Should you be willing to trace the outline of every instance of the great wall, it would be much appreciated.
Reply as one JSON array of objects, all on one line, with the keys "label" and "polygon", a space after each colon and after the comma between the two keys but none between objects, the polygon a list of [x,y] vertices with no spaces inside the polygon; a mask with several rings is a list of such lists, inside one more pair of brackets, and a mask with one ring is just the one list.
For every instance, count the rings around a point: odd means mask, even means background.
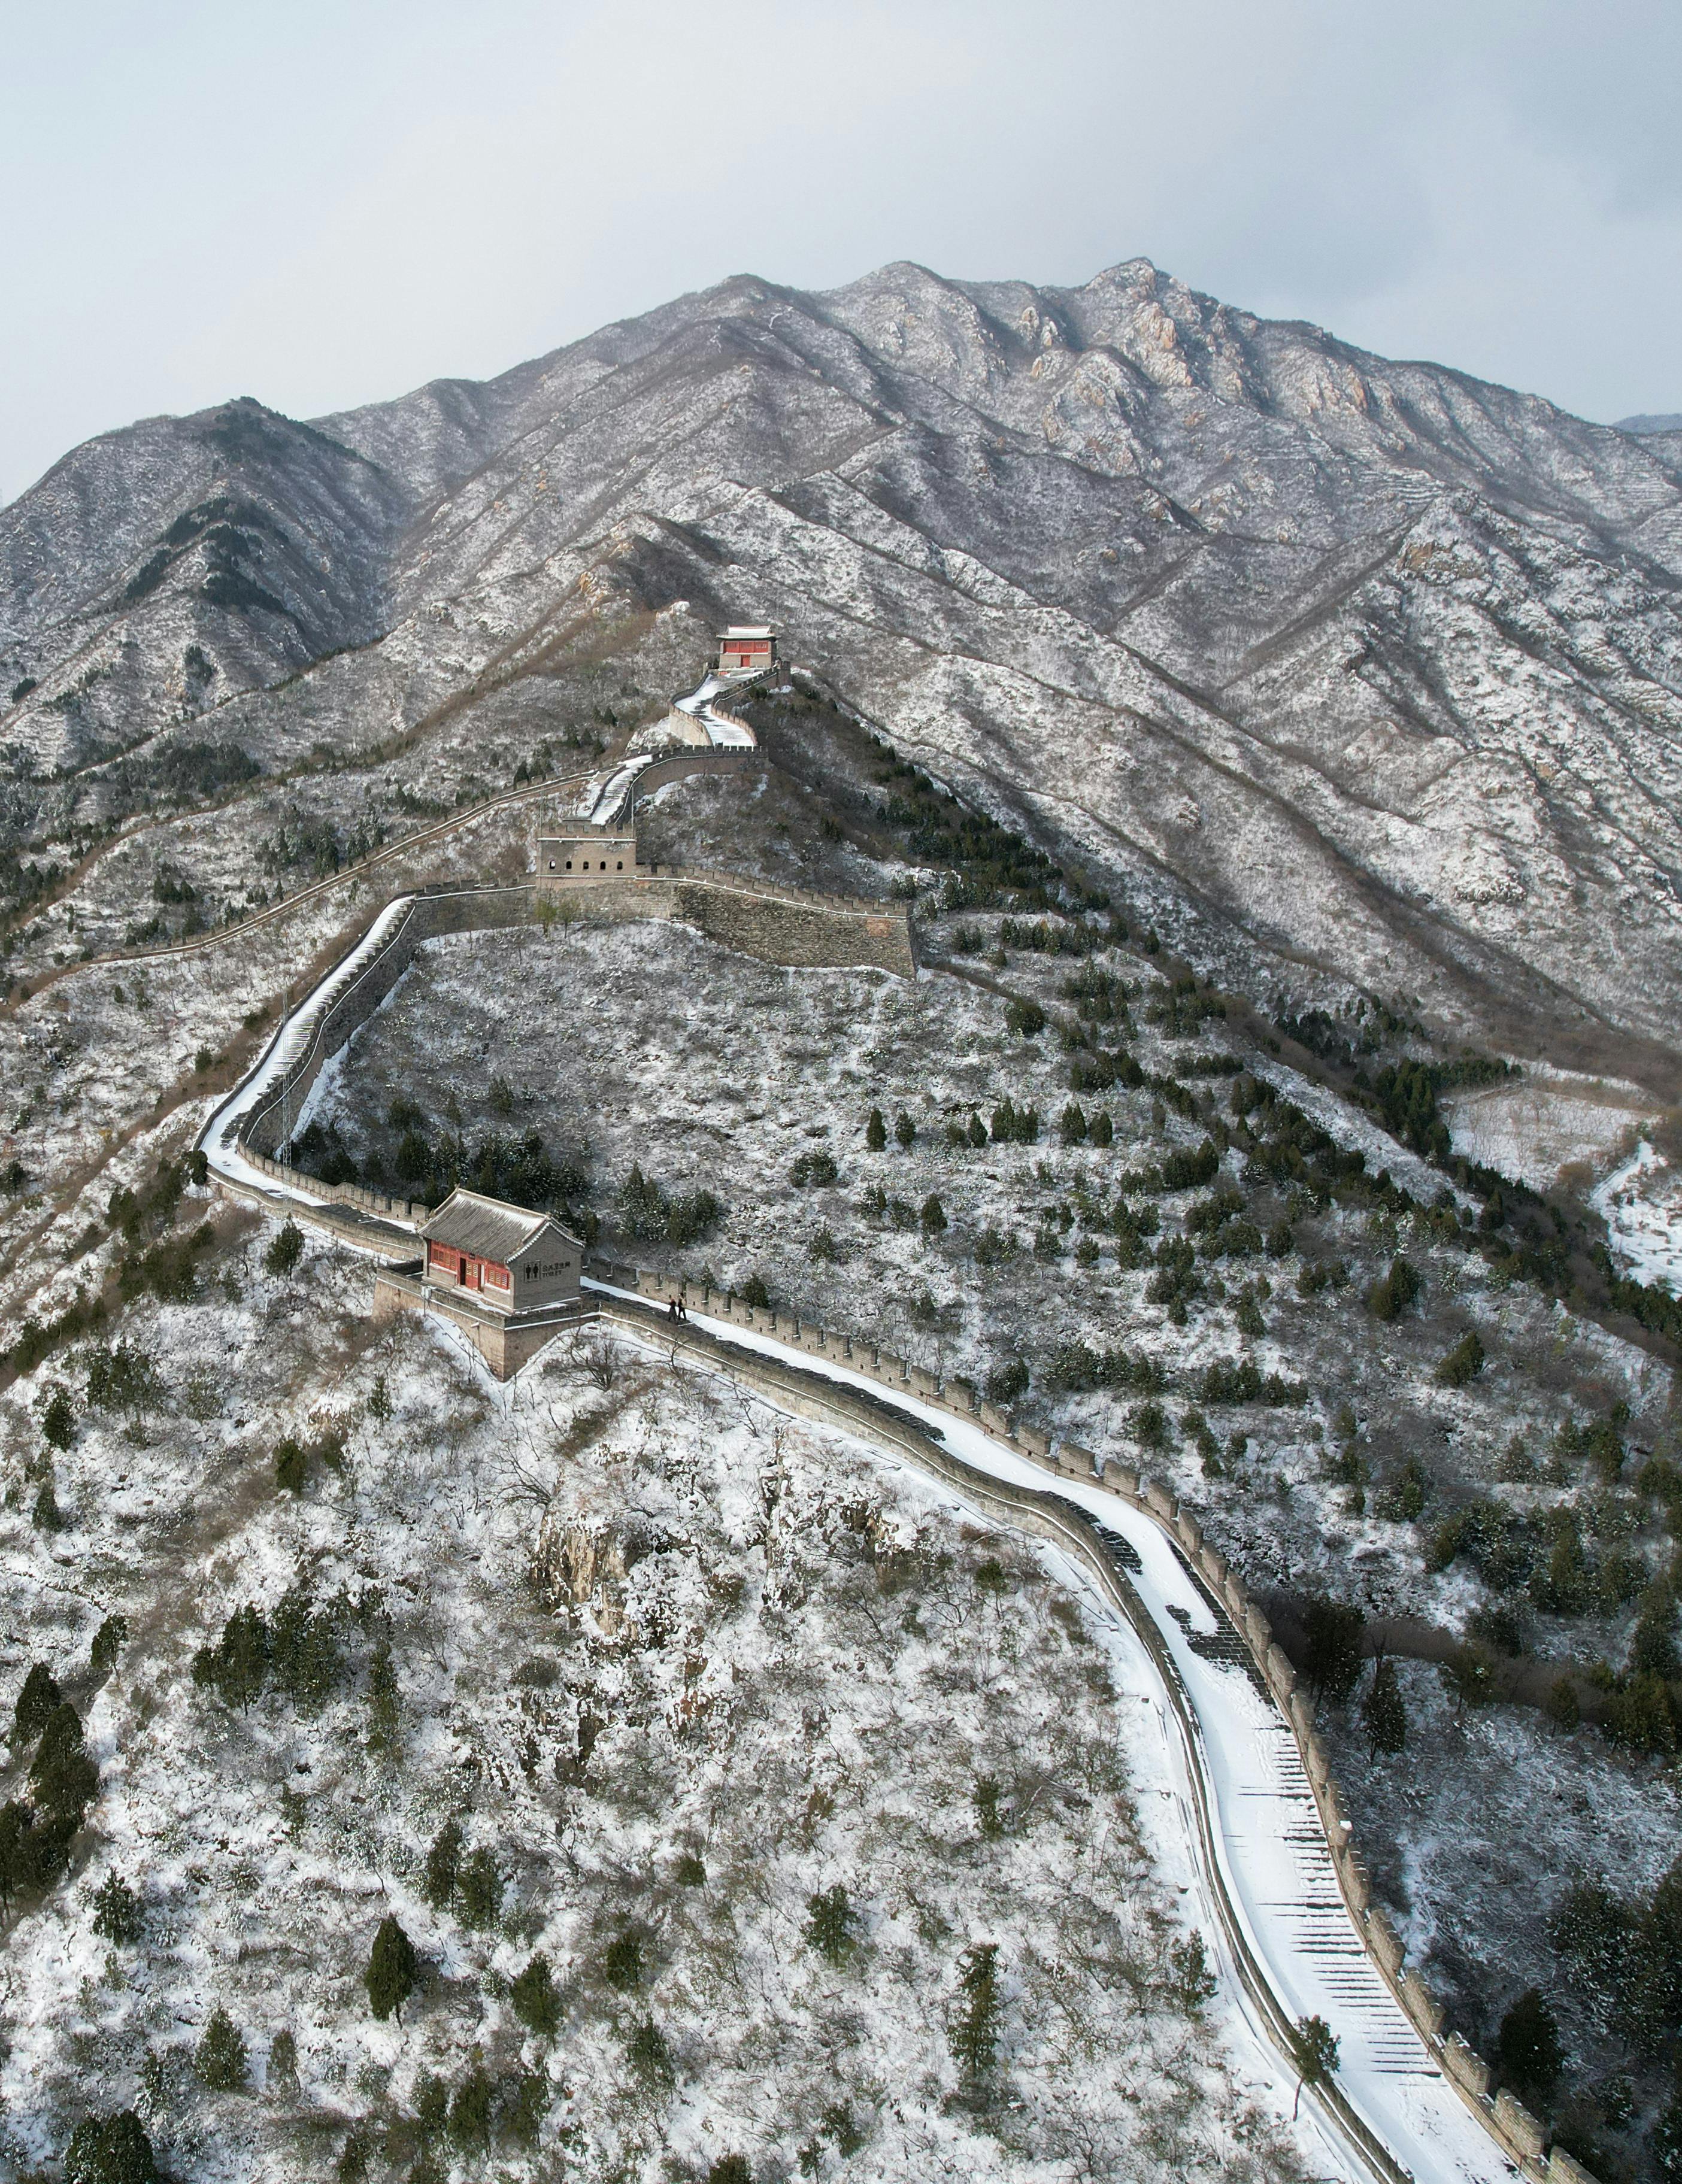
[{"label": "great wall", "polygon": [[[1324,2017],[1340,2040],[1336,2075],[1308,2092],[1351,2172],[1395,2184],[1460,2184],[1519,2173],[1542,2184],[1595,2184],[1509,2091],[1494,2092],[1490,2067],[1453,2032],[1381,1909],[1375,1907],[1306,1691],[1235,1573],[1163,1486],[1068,1440],[1059,1445],[956,1380],[946,1384],[875,1346],[744,1301],[599,1259],[588,1262],[581,1304],[521,1330],[455,1299],[440,1314],[501,1379],[586,1319],[732,1379],[771,1406],[832,1423],[905,1461],[982,1515],[1032,1534],[1067,1560],[1144,1648],[1178,1730],[1189,1826],[1225,1964],[1239,1984],[1256,2027],[1290,2070],[1293,2029],[1310,2014]],[[320,1072],[367,1021],[426,942],[448,933],[598,918],[677,917],[765,960],[801,967],[861,962],[915,976],[910,922],[898,905],[801,894],[719,872],[638,870],[510,887],[424,890],[385,905],[352,949],[281,1024],[260,1061],[211,1118],[200,1139],[219,1189],[277,1217],[294,1217],[383,1262],[374,1284],[378,1310],[426,1306],[412,1261],[426,1205],[305,1176],[277,1156],[304,1117]],[[656,763],[673,780],[707,752],[649,760],[632,774],[606,824],[631,811]]]}]

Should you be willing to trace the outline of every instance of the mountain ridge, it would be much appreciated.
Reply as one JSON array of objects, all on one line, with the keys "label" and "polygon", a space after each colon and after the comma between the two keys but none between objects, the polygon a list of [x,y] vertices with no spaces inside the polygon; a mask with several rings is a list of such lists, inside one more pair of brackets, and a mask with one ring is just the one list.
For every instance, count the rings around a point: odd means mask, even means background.
[{"label": "mountain ridge", "polygon": [[296,424],[246,399],[86,443],[0,516],[0,722],[38,839],[92,766],[189,732],[274,760],[270,691],[336,660],[329,747],[356,746],[358,716],[408,732],[440,703],[471,703],[476,677],[540,655],[554,627],[672,608],[777,619],[822,681],[941,777],[1140,894],[1193,953],[1265,978],[1396,1000],[1458,1035],[1625,1068],[1674,1097],[1682,874],[1682,471],[1666,447],[1439,365],[1382,359],[1305,322],[1264,320],[1131,259],[1074,288],[950,281],[906,263],[813,295],[743,274],[481,382],[437,379],[401,397]]}]

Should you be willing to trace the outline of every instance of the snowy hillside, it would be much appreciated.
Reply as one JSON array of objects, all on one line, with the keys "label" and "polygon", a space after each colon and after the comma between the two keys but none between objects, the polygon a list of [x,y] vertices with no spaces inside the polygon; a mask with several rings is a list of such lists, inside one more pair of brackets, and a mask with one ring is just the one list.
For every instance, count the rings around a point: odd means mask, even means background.
[{"label": "snowy hillside", "polygon": [[[1015,1543],[963,1525],[848,1440],[744,1402],[727,1385],[592,1336],[501,1394],[413,1322],[375,1335],[360,1266],[312,1251],[284,1279],[265,1275],[248,1218],[221,1228],[200,1301],[128,1314],[122,1340],[148,1362],[115,1396],[61,1368],[12,1389],[13,1432],[53,1384],[68,1390],[76,1427],[56,1463],[52,1590],[42,1593],[26,1513],[12,1512],[7,1621],[81,1710],[97,1783],[70,1875],[13,1920],[7,1942],[3,2147],[13,2173],[56,2158],[80,2114],[133,2105],[170,2173],[206,2179],[400,2173],[705,2176],[732,2155],[761,2175],[1062,2176],[1072,2159],[1138,2177],[1293,2178],[1303,2173],[1276,2095],[1246,2089],[1256,2059],[1242,2018],[1193,1975],[1183,1852],[1156,1816],[1161,1756],[1072,1603]],[[415,1985],[399,2016],[376,2017],[363,1975],[387,1915],[415,1947]],[[237,1634],[253,1608],[268,1636],[253,1679]],[[234,2031],[206,2053],[218,2010]]]},{"label": "snowy hillside", "polygon": [[[495,1385],[435,1323],[376,1323],[369,1260],[210,1195],[196,1142],[304,999],[396,896],[494,882],[521,922],[431,942],[315,1087],[284,1156],[322,1181],[436,1205],[457,1181],[554,1215],[609,1262],[729,1288],[872,1342],[1169,1489],[1260,1606],[1332,1755],[1373,1893],[1457,2033],[1601,2184],[1659,2178],[1680,2146],[1675,1769],[1681,1744],[1678,937],[1682,921],[1682,458],[1674,433],[1589,426],[1537,399],[1234,311],[1135,260],[1072,290],[954,281],[902,265],[822,296],[739,278],[508,372],[302,425],[244,400],[101,436],[0,515],[0,2176],[146,2184],[138,2132],[171,2178],[749,2180],[1367,2176],[1292,2105],[1291,2045],[1200,1957],[1199,1865],[1159,1704],[1050,1566],[857,1439],[597,1329]],[[748,768],[666,783],[637,813],[642,858],[893,907],[917,970],[789,968],[694,930],[525,894],[536,832],[604,804],[735,619],[776,623],[793,671],[734,698]]]}]

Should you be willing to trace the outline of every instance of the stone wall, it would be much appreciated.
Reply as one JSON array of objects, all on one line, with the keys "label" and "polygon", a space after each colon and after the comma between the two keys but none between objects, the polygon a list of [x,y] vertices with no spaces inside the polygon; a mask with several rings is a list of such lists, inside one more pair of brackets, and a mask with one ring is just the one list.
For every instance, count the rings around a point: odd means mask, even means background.
[{"label": "stone wall", "polygon": [[773,891],[718,878],[684,879],[678,880],[676,916],[723,944],[769,962],[802,967],[844,967],[871,963],[907,978],[915,974],[915,964],[908,918],[903,908],[883,902],[855,907],[819,897],[803,898],[792,890]]},{"label": "stone wall", "polygon": [[291,1167],[248,1145],[242,1145],[241,1156],[255,1168],[320,1203],[352,1206],[370,1213],[404,1222],[420,1223],[429,1217],[433,1208],[425,1201],[412,1201],[347,1183],[329,1184]]},{"label": "stone wall", "polygon": [[763,755],[756,747],[708,745],[705,749],[687,750],[655,760],[638,773],[631,785],[632,805],[670,783],[700,773],[738,773],[763,765]]},{"label": "stone wall", "polygon": [[599,922],[667,919],[686,923],[723,944],[765,961],[790,967],[822,968],[876,967],[903,977],[913,977],[916,967],[908,912],[899,904],[818,894],[702,870],[651,868],[645,874],[573,877],[564,889],[549,885],[542,890],[547,914]]},{"label": "stone wall", "polygon": [[[556,913],[604,919],[677,918],[759,960],[799,967],[840,967],[872,964],[910,977],[915,971],[908,916],[903,906],[783,888],[721,874],[686,871],[653,878],[610,875],[570,887],[563,895],[527,885],[426,892],[415,897],[378,950],[354,971],[327,986],[302,1050],[242,1125],[238,1143],[248,1159],[269,1163],[295,1132],[312,1088],[325,1065],[372,1016],[426,942],[450,933],[524,926]],[[415,1218],[408,1204],[346,1185],[319,1185],[276,1167],[309,1193],[404,1219]]]},{"label": "stone wall", "polygon": [[532,915],[532,889],[523,887],[457,890],[415,895],[379,950],[353,974],[329,987],[303,1050],[241,1127],[241,1150],[271,1156],[293,1134],[309,1092],[326,1062],[347,1043],[393,989],[422,943],[448,933],[529,923]]},{"label": "stone wall", "polygon": [[[1334,1867],[1358,1935],[1434,2058],[1490,2134],[1527,2176],[1553,2184],[1594,2184],[1594,2181],[1562,2148],[1548,2148],[1546,2128],[1507,2091],[1491,2097],[1492,2072],[1456,2035],[1445,2031],[1442,2009],[1417,1972],[1406,1968],[1405,1951],[1384,1912],[1371,1904],[1365,1865],[1358,1855],[1326,1751],[1315,1730],[1312,1703],[1262,1615],[1224,1557],[1205,1540],[1195,1514],[1179,1507],[1165,1487],[1113,1461],[1102,1461],[1077,1442],[1064,1441],[1053,1451],[1048,1436],[1011,1418],[961,1379],[944,1383],[888,1351],[791,1315],[640,1269],[591,1264],[586,1272],[653,1302],[677,1299],[716,1319],[762,1330],[794,1348],[842,1363],[892,1393],[905,1394],[982,1425],[1015,1452],[1060,1476],[1097,1483],[1149,1514],[1172,1536],[1246,1646],[1259,1679],[1293,1730],[1331,1852]],[[1155,1653],[1161,1649],[1153,1619],[1139,1632]],[[1167,1654],[1161,1662],[1171,1691],[1177,1682]]]},{"label": "stone wall", "polygon": [[571,1300],[532,1313],[511,1317],[475,1306],[470,1299],[451,1296],[420,1281],[419,1260],[409,1265],[387,1268],[376,1275],[371,1315],[378,1321],[401,1312],[429,1313],[448,1321],[466,1338],[499,1381],[510,1379],[558,1336],[597,1317],[598,1307],[593,1299]]}]

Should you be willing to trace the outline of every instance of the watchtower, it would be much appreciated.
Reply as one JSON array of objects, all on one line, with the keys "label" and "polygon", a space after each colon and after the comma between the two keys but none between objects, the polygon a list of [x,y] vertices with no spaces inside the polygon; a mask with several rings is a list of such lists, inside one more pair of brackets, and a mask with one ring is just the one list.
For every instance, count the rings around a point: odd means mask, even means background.
[{"label": "watchtower", "polygon": [[771,626],[744,627],[732,626],[717,634],[718,651],[716,672],[721,677],[731,677],[760,675],[769,671],[777,665],[776,633]]}]

